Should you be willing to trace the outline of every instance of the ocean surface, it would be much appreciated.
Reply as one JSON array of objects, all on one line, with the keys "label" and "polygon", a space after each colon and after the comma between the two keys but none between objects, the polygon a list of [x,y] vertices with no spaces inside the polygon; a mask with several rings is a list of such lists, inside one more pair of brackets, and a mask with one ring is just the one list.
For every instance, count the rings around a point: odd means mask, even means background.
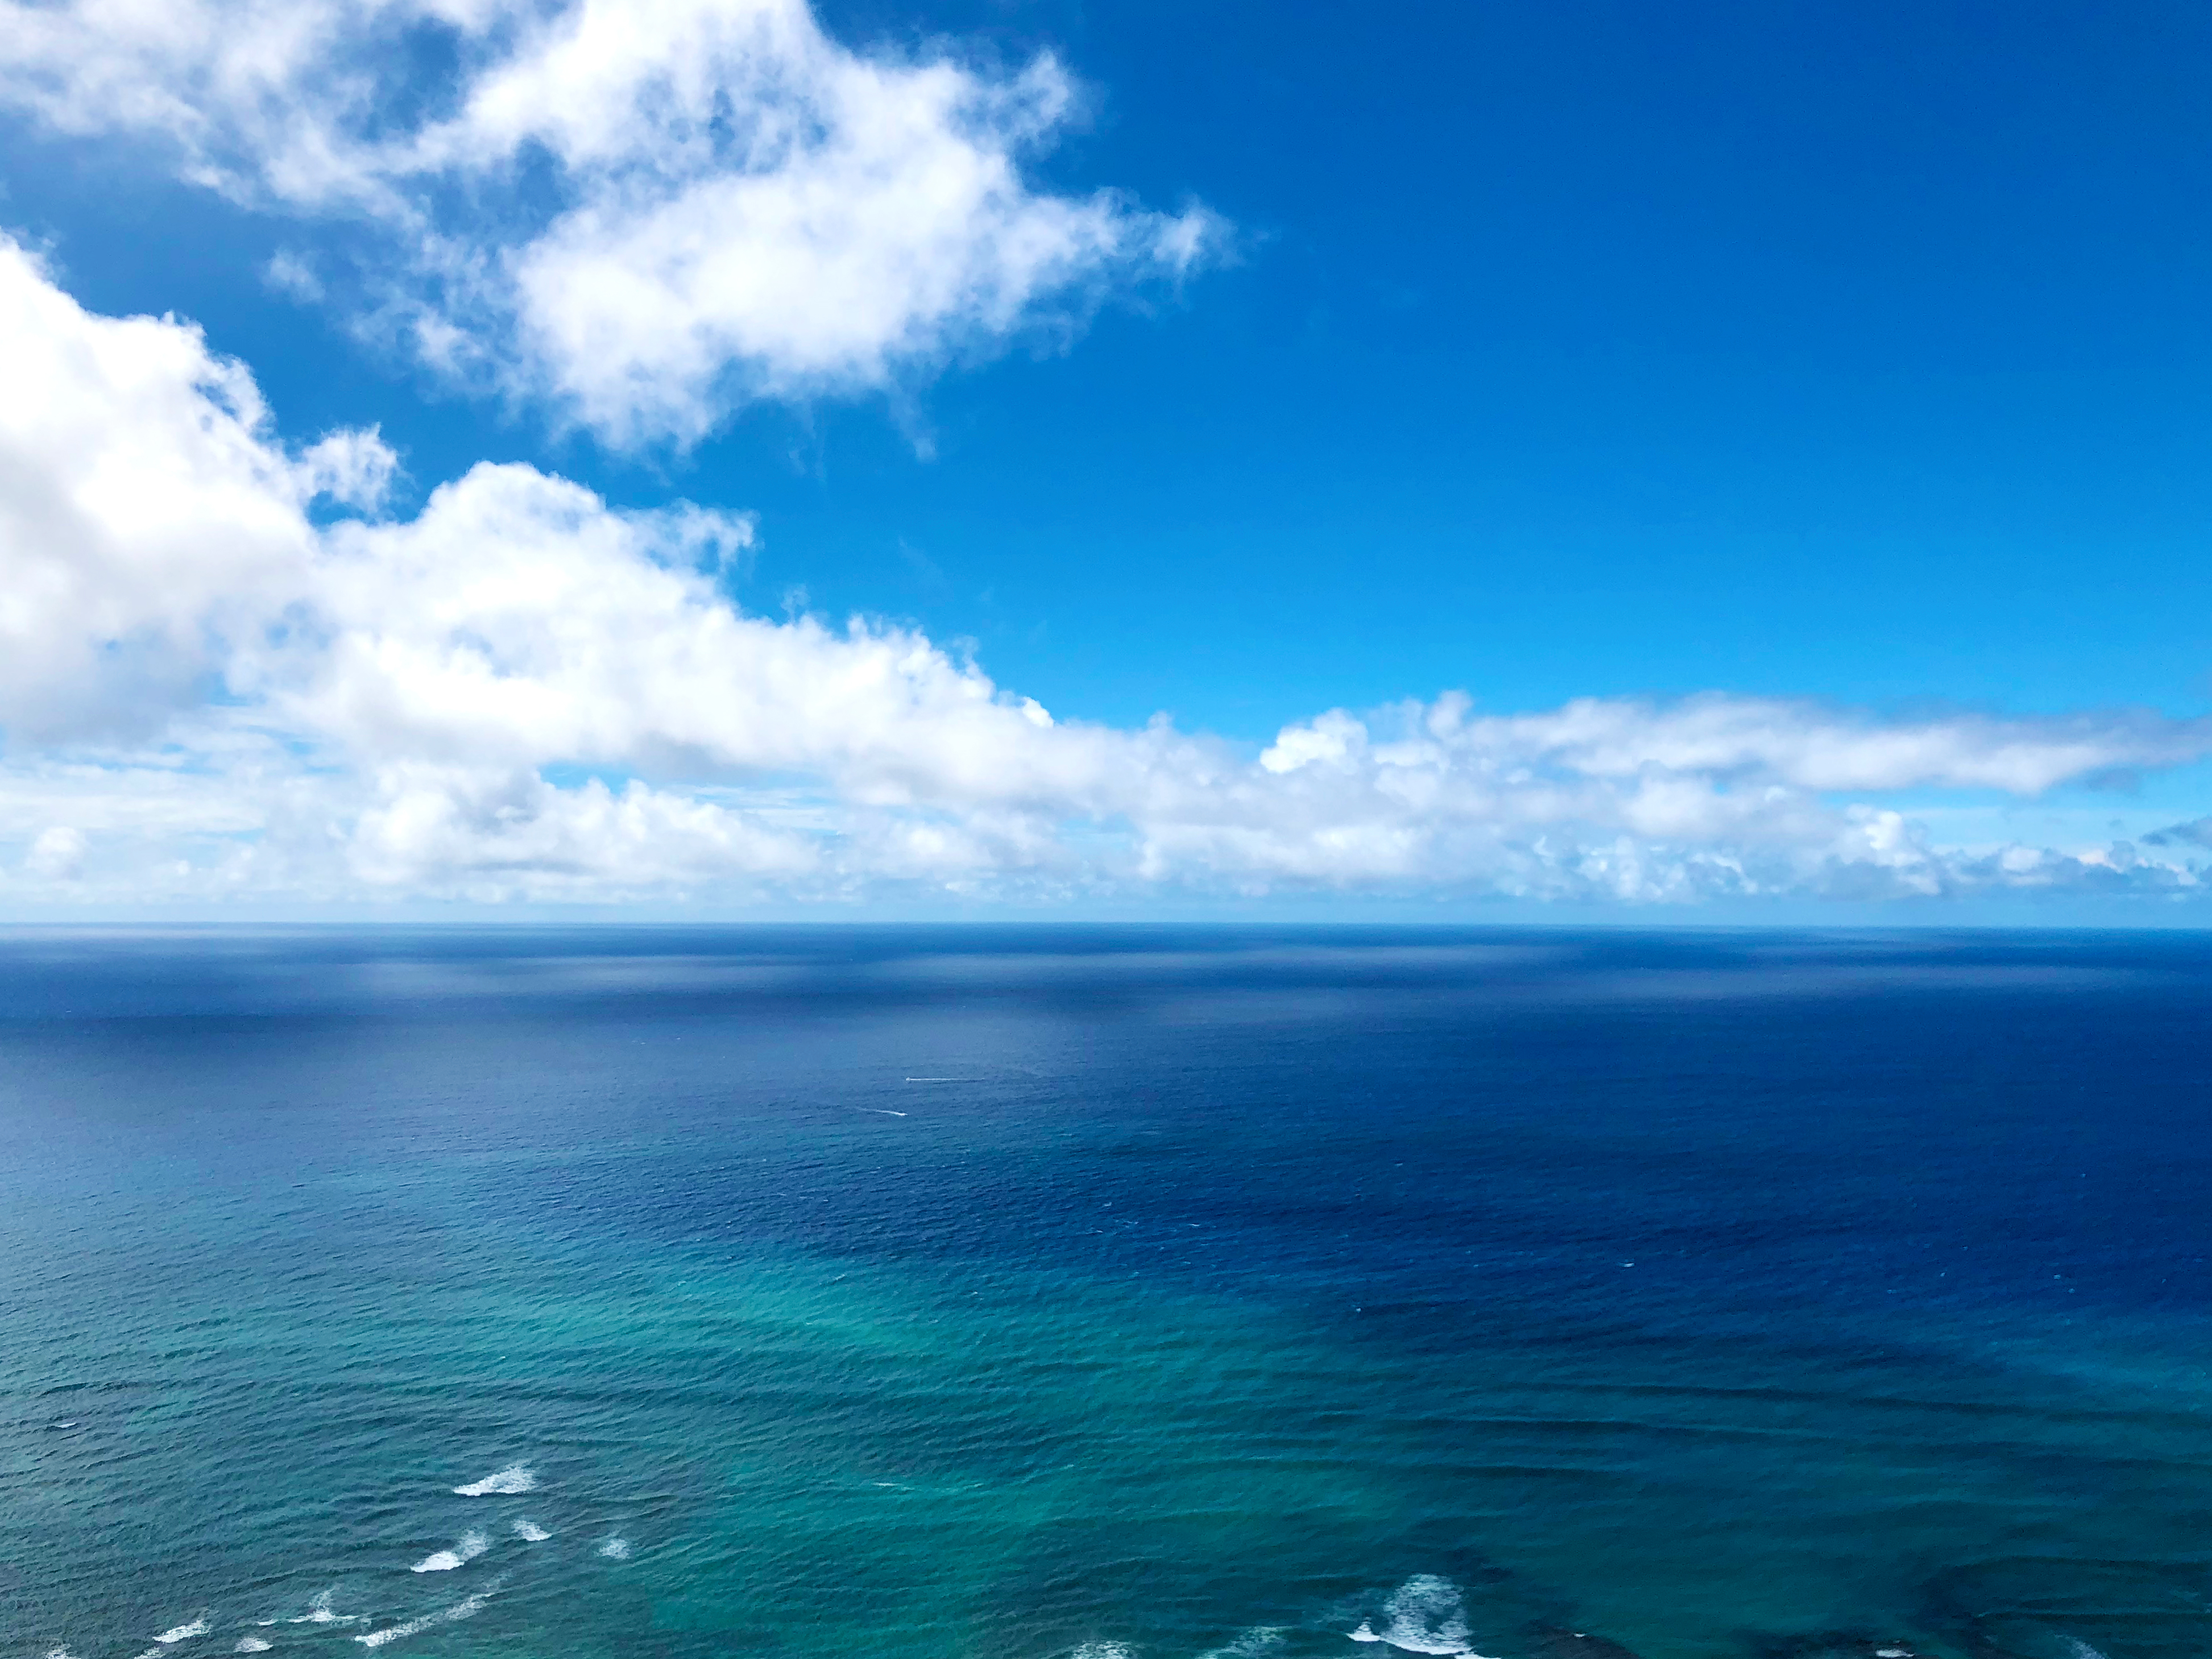
[{"label": "ocean surface", "polygon": [[1030,927],[0,933],[0,1659],[186,1659],[256,1651],[277,1658],[1391,1659],[1401,1652],[1512,1659],[2197,1658],[2212,1651],[2212,937],[2175,935]]}]

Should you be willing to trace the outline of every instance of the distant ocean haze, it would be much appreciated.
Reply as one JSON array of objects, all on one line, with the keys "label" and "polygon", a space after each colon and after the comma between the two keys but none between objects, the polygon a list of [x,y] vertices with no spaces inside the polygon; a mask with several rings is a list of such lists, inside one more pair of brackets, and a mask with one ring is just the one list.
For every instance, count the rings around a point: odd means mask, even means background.
[{"label": "distant ocean haze", "polygon": [[15,932],[0,941],[0,1631],[24,1654],[817,1655],[891,1651],[904,1659],[1320,1659],[1401,1652],[1519,1659],[2180,1656],[2209,1649],[2207,1130],[2212,939],[2180,935],[1035,927]]}]

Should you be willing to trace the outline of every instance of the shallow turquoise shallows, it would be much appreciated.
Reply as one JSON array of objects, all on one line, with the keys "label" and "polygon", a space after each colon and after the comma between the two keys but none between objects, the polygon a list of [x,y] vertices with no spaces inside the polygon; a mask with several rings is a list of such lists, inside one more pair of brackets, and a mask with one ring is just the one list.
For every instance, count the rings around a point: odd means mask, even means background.
[{"label": "shallow turquoise shallows", "polygon": [[1645,934],[1496,930],[818,929],[0,934],[0,1656],[769,1659],[1376,1659],[1865,1658],[2179,1659],[2212,1653],[2211,942],[2200,936]]}]

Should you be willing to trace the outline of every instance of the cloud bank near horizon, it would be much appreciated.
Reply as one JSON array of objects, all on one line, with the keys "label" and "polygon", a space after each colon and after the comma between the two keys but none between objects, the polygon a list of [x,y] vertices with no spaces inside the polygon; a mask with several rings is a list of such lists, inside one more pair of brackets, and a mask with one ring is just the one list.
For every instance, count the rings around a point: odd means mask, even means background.
[{"label": "cloud bank near horizon", "polygon": [[1133,730],[1057,717],[908,626],[751,616],[732,599],[724,574],[757,533],[747,517],[693,507],[622,513],[577,483],[526,465],[481,465],[437,489],[411,518],[383,510],[395,459],[374,432],[341,432],[302,447],[275,432],[246,367],[216,356],[188,323],[87,313],[22,246],[0,242],[0,348],[18,383],[0,412],[0,901],[17,915],[42,902],[465,901],[856,900],[934,893],[1022,902],[1182,893],[1384,892],[1651,902],[1780,895],[1892,897],[2035,889],[2195,896],[2211,880],[2189,826],[2145,846],[1948,845],[1883,797],[1905,790],[2014,796],[2212,756],[2212,723],[2127,713],[2010,720],[1972,714],[1901,719],[1800,702],[1711,695],[1673,703],[1591,698],[1536,714],[1486,714],[1458,692],[1358,714],[1334,709],[1289,726],[1258,751],[1158,720]]},{"label": "cloud bank near horizon", "polygon": [[538,403],[622,447],[695,444],[748,401],[900,392],[948,362],[1071,335],[1104,297],[1179,279],[1228,251],[1226,226],[1201,205],[1163,213],[1110,189],[1076,196],[1037,187],[1025,170],[1081,112],[1080,88],[1051,55],[1005,70],[961,62],[947,50],[860,54],[829,38],[804,0],[0,0],[0,100],[60,135],[117,135],[149,144],[177,175],[248,206],[360,235],[278,256],[269,277],[301,299],[333,301],[373,336],[399,339],[423,362],[465,385]]}]

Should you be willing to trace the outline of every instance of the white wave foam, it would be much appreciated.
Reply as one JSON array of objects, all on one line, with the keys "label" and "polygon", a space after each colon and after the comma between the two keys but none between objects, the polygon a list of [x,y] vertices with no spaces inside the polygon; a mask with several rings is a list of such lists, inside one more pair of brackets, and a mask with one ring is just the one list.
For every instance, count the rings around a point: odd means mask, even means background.
[{"label": "white wave foam", "polygon": [[2105,1656],[2087,1643],[2073,1637],[2063,1637],[2074,1659],[2105,1659]]},{"label": "white wave foam", "polygon": [[518,1519],[514,1523],[513,1529],[515,1534],[526,1541],[535,1542],[545,1540],[550,1537],[550,1534],[535,1522],[526,1519]]},{"label": "white wave foam", "polygon": [[1082,1644],[1074,1650],[1070,1659],[1134,1659],[1134,1650],[1128,1644],[1118,1642],[1103,1642]]},{"label": "white wave foam", "polygon": [[471,1531],[463,1536],[451,1549],[438,1551],[415,1565],[411,1570],[418,1573],[455,1570],[485,1553],[489,1547],[489,1539],[482,1531]]},{"label": "white wave foam", "polygon": [[630,1558],[632,1551],[630,1544],[625,1540],[618,1536],[607,1538],[600,1546],[598,1553],[603,1557],[615,1560],[625,1560]]},{"label": "white wave foam", "polygon": [[210,1627],[208,1619],[203,1615],[186,1624],[174,1627],[152,1638],[158,1644],[167,1645],[203,1636],[208,1633]]},{"label": "white wave foam", "polygon": [[373,1650],[441,1625],[467,1620],[481,1611],[498,1589],[495,1584],[453,1606],[406,1622],[355,1637],[355,1640]]},{"label": "white wave foam", "polygon": [[235,1653],[257,1653],[267,1651],[272,1646],[268,1639],[254,1635],[249,1634],[241,1638],[234,1649]]},{"label": "white wave foam", "polygon": [[357,1622],[359,1615],[341,1615],[336,1613],[333,1607],[335,1589],[326,1589],[312,1599],[307,1613],[287,1621],[293,1624],[307,1624],[324,1625]]},{"label": "white wave foam", "polygon": [[[1258,1626],[1246,1629],[1224,1646],[1212,1650],[1200,1656],[1200,1659],[1261,1659],[1280,1645],[1285,1633],[1285,1627]],[[1368,1638],[1361,1638],[1355,1632],[1352,1639],[1374,1639],[1370,1630]]]},{"label": "white wave foam", "polygon": [[1380,1632],[1366,1620],[1348,1635],[1355,1641],[1386,1643],[1404,1651],[1426,1655],[1482,1659],[1470,1645],[1470,1633],[1460,1591],[1451,1582],[1438,1576],[1424,1574],[1411,1577],[1385,1601],[1382,1610],[1387,1622]]},{"label": "white wave foam", "polygon": [[64,1646],[57,1646],[50,1650],[44,1656],[44,1659],[75,1659]]},{"label": "white wave foam", "polygon": [[524,1463],[513,1464],[480,1480],[453,1489],[457,1495],[473,1497],[490,1495],[515,1495],[535,1490],[537,1480],[532,1471]]}]

